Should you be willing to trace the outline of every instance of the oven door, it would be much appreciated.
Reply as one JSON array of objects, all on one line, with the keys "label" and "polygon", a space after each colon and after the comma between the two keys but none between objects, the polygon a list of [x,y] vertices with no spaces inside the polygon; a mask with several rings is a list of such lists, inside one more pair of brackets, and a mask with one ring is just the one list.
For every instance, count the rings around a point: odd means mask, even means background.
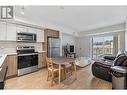
[{"label": "oven door", "polygon": [[21,69],[34,66],[38,65],[38,53],[35,53],[31,54],[19,54],[18,57],[18,69]]}]

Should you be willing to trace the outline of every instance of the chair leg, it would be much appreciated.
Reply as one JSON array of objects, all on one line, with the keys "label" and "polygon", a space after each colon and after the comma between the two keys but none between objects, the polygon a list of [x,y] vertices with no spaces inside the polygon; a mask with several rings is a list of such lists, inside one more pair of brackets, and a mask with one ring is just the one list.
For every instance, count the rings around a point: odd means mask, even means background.
[{"label": "chair leg", "polygon": [[53,86],[54,76],[54,72],[52,70],[52,76],[51,74],[52,77],[51,82],[51,86]]},{"label": "chair leg", "polygon": [[49,73],[49,69],[47,72],[47,82],[49,79],[49,75],[50,77]]},{"label": "chair leg", "polygon": [[67,73],[66,68],[64,68],[64,72],[65,80],[67,77]]},{"label": "chair leg", "polygon": [[66,79],[66,67],[65,66],[61,66],[63,67],[62,71],[63,73],[61,74],[63,74],[62,78],[63,80]]},{"label": "chair leg", "polygon": [[75,79],[77,79],[77,72],[76,65],[74,65],[74,69],[75,75]]},{"label": "chair leg", "polygon": [[72,62],[71,71],[72,75],[76,74],[73,72],[75,71],[74,64]]}]

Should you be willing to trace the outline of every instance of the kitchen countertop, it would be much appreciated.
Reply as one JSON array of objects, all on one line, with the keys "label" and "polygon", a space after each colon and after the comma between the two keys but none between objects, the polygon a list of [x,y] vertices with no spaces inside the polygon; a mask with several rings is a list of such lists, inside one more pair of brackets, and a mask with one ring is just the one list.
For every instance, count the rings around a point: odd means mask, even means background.
[{"label": "kitchen countertop", "polygon": [[14,52],[14,53],[2,54],[0,54],[0,69],[4,61],[8,54],[9,55],[14,55],[18,54]]},{"label": "kitchen countertop", "polygon": [[18,53],[14,52],[16,53],[8,53],[5,55],[16,55]]},{"label": "kitchen countertop", "polygon": [[48,51],[37,51],[40,53],[46,52]]},{"label": "kitchen countertop", "polygon": [[2,65],[7,55],[8,54],[0,54],[0,69]]}]

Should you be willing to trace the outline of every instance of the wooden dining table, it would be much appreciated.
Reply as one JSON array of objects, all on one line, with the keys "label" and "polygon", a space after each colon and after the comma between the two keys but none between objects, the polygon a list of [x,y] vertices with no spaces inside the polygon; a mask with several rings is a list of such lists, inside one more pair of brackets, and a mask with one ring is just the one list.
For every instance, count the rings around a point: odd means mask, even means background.
[{"label": "wooden dining table", "polygon": [[59,86],[60,88],[61,76],[61,65],[66,65],[70,63],[72,63],[74,66],[74,75],[76,80],[77,78],[77,74],[76,69],[75,58],[71,58],[63,57],[56,57],[52,58],[53,63],[59,65]]}]

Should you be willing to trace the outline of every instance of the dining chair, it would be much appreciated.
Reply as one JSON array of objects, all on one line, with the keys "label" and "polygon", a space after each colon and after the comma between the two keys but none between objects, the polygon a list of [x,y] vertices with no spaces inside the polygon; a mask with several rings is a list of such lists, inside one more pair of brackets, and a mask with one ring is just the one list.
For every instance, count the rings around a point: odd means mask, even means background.
[{"label": "dining chair", "polygon": [[[47,81],[48,81],[50,77],[51,79],[51,86],[53,86],[53,82],[60,77],[57,76],[58,71],[59,73],[59,69],[58,65],[54,64],[51,58],[46,57],[47,69]],[[61,69],[63,69],[62,67]]]},{"label": "dining chair", "polygon": [[74,65],[71,61],[70,63],[66,63],[66,65],[64,65],[65,78],[66,80],[66,78],[71,76],[73,74],[74,70]]}]

